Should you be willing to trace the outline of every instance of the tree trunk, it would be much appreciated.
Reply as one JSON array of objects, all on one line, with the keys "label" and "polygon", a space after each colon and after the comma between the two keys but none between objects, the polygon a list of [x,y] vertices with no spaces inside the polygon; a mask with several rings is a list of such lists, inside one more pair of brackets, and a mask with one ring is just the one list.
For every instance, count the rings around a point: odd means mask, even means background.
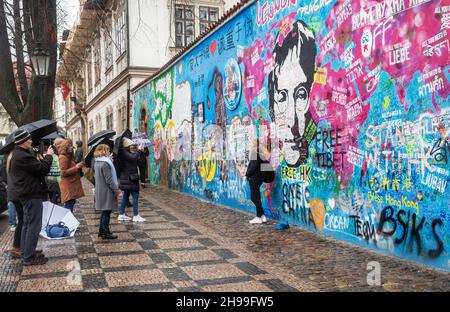
[{"label": "tree trunk", "polygon": [[[53,103],[57,58],[56,0],[22,0],[24,13],[20,17],[20,10],[17,12],[19,19],[15,21],[15,36],[13,49],[17,51],[18,84],[20,91],[20,97],[16,85],[12,61],[11,50],[8,38],[8,30],[6,26],[6,17],[4,8],[5,0],[0,0],[0,81],[2,88],[0,88],[0,101],[15,123],[19,126],[42,118],[53,119]],[[38,41],[42,44],[43,49],[49,53],[50,57],[48,76],[43,78],[33,76],[30,87],[26,83],[26,68],[24,60],[30,58],[24,55],[22,26],[25,31],[25,40],[28,54],[32,53]],[[16,17],[16,9],[20,7],[19,0],[14,0],[14,13]]]}]

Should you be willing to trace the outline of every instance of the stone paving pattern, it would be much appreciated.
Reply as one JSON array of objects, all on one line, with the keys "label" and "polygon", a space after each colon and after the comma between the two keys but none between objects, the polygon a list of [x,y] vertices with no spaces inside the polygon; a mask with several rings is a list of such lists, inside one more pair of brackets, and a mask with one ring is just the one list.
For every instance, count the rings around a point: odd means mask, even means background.
[{"label": "stone paving pattern", "polygon": [[[268,291],[450,291],[450,274],[376,252],[294,227],[282,232],[274,230],[274,220],[262,225],[251,225],[247,221],[254,216],[160,187],[148,187],[141,191],[140,206],[141,215],[148,220],[144,223],[117,222],[117,214],[112,214],[111,230],[120,237],[116,240],[103,240],[97,237],[99,215],[93,208],[93,198],[89,183],[84,181],[86,197],[80,200],[75,209],[75,215],[81,224],[74,238],[62,240],[39,240],[39,245],[49,259],[48,263],[42,266],[23,267],[19,260],[12,259],[9,253],[13,234],[7,230],[0,235],[0,291],[84,291],[89,292],[130,291],[181,291],[186,292],[209,291]],[[381,286],[368,286],[367,281],[367,265],[368,261],[378,261],[381,265]]]}]

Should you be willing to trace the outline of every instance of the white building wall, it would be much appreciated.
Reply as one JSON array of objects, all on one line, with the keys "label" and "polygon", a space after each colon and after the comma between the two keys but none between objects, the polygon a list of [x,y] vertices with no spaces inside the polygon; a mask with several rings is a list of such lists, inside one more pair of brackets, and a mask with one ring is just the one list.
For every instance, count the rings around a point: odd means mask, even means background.
[{"label": "white building wall", "polygon": [[166,25],[167,23],[167,0],[142,0],[140,1],[128,1],[129,27],[128,31],[130,44],[130,66],[160,67],[167,60],[163,51],[169,35]]}]

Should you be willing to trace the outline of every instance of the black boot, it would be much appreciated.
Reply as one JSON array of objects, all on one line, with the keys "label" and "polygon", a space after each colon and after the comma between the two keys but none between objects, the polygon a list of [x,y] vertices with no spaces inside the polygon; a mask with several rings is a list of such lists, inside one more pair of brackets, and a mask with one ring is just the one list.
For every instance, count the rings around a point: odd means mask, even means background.
[{"label": "black boot", "polygon": [[109,228],[110,227],[106,228],[104,233],[102,237],[104,239],[117,239],[118,237],[117,235],[113,235]]},{"label": "black boot", "polygon": [[98,237],[103,237],[103,236],[105,233],[105,229],[101,227],[99,229]]}]

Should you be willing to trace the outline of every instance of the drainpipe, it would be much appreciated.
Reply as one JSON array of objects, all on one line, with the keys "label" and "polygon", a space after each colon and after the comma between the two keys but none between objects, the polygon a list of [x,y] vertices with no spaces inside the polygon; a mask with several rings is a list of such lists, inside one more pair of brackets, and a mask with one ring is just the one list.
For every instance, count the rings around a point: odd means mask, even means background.
[{"label": "drainpipe", "polygon": [[130,52],[131,48],[130,45],[130,39],[129,35],[130,31],[129,22],[129,0],[125,0],[125,4],[126,8],[125,10],[126,18],[126,27],[127,53],[127,68],[128,72],[127,87],[127,129],[130,129],[130,99],[131,101],[130,94],[130,87],[131,81],[130,72]]}]

